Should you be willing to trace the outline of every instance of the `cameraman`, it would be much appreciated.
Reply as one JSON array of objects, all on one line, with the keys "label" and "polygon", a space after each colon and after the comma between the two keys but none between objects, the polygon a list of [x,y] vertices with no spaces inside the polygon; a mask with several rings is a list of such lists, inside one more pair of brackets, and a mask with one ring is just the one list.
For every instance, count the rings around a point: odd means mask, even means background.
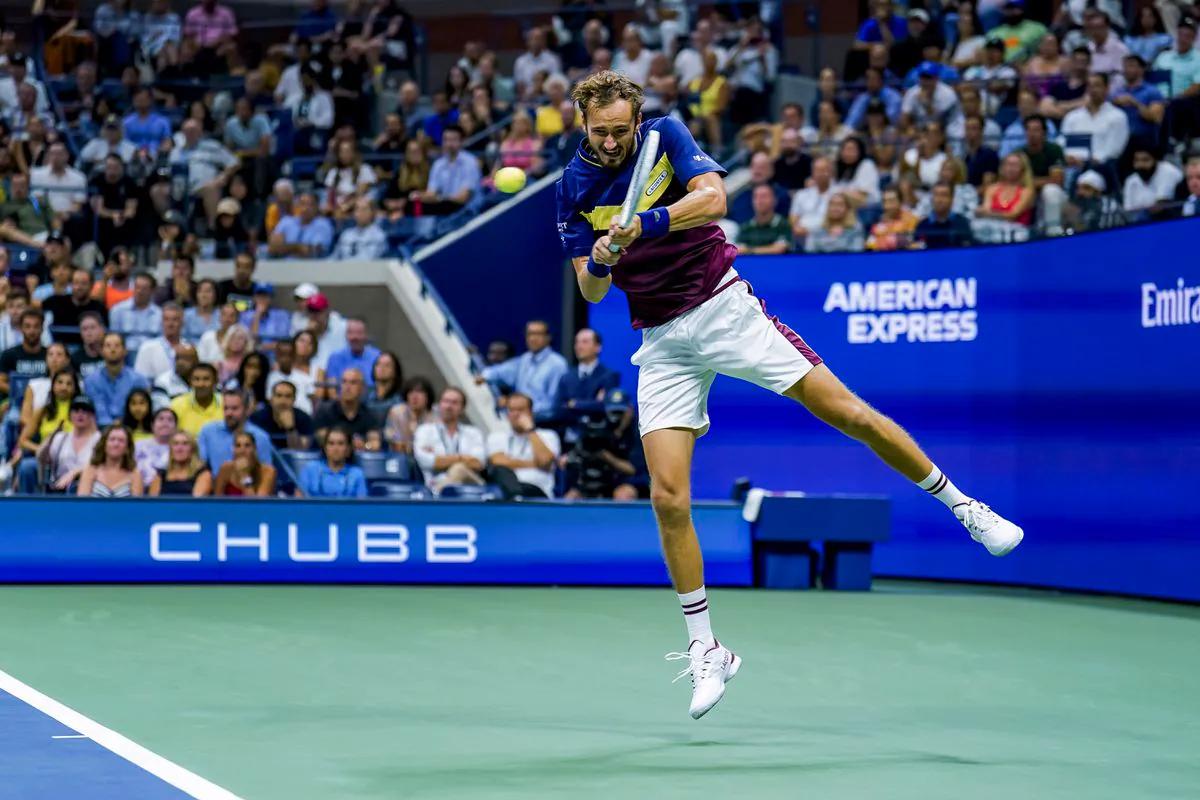
[{"label": "cameraman", "polygon": [[567,471],[567,490],[564,496],[569,499],[587,499],[610,498],[616,500],[634,500],[648,495],[648,473],[632,407],[625,404],[625,397],[619,389],[610,393],[610,405],[605,414],[586,414],[579,429],[579,438],[571,452],[566,455],[562,462]]}]

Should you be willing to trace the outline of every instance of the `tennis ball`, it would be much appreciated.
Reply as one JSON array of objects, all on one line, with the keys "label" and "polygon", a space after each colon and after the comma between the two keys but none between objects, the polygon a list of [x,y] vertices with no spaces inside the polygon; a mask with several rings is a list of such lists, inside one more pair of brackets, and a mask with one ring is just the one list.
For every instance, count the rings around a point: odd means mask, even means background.
[{"label": "tennis ball", "polygon": [[497,171],[494,178],[494,182],[497,189],[505,193],[510,194],[516,193],[526,185],[526,175],[524,171],[516,167],[504,167]]}]

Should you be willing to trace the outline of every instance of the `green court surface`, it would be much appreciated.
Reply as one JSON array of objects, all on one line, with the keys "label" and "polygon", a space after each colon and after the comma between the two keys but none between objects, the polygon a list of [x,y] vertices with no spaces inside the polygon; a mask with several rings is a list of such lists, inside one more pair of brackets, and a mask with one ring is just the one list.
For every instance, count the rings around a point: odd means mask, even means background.
[{"label": "green court surface", "polygon": [[1152,603],[888,582],[870,594],[715,590],[709,594],[717,634],[746,660],[722,703],[700,722],[687,717],[689,689],[661,655],[686,644],[674,593],[664,589],[297,587],[0,587],[0,669],[247,800],[430,798],[956,798],[1200,798],[1200,609]]}]

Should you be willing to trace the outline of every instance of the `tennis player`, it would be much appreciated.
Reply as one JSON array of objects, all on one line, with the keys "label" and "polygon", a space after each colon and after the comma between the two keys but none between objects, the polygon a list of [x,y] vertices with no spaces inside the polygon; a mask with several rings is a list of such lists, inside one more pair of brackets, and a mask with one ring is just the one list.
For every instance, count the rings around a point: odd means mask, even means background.
[{"label": "tennis player", "polygon": [[[666,562],[685,617],[689,640],[688,652],[668,654],[689,664],[678,676],[690,675],[693,687],[690,715],[699,719],[721,699],[727,682],[737,673],[742,660],[714,638],[704,584],[702,556],[690,515],[690,469],[695,441],[708,431],[707,395],[717,373],[746,380],[801,403],[816,417],[871,448],[885,463],[945,504],[972,535],[993,555],[1004,556],[1021,542],[1023,530],[955,487],[901,427],[848,390],[797,333],[766,312],[766,306],[733,268],[736,252],[715,222],[725,216],[726,202],[722,167],[701,150],[684,125],[668,117],[642,121],[643,90],[615,71],[602,71],[580,82],[573,91],[587,134],[557,185],[558,227],[564,249],[574,265],[580,291],[589,302],[599,302],[614,284],[626,292],[634,329],[642,329],[643,343],[631,360],[639,368],[638,403],[641,435],[651,479],[651,495]],[[658,153],[629,227],[619,227],[616,217],[629,186],[643,140],[652,129],[660,132]]]}]

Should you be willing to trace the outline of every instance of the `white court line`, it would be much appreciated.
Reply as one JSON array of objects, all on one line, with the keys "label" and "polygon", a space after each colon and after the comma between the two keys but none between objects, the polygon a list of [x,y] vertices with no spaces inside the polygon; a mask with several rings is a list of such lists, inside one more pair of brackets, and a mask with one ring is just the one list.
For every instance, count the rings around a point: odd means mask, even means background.
[{"label": "white court line", "polygon": [[40,692],[0,669],[0,689],[92,740],[111,752],[198,800],[243,800],[236,795],[191,772]]},{"label": "white court line", "polygon": [[83,734],[75,734],[71,735],[53,735],[51,738],[55,740],[72,739],[88,739],[89,737]]}]

